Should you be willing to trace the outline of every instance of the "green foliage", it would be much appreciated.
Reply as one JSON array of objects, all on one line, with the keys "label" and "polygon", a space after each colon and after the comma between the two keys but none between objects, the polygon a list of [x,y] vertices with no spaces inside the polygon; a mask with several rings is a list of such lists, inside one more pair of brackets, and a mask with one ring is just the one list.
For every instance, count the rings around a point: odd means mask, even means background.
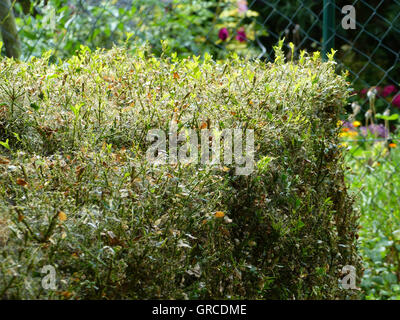
[{"label": "green foliage", "polygon": [[[258,14],[250,10],[242,14],[238,12],[236,1],[230,0],[222,0],[217,2],[184,0],[174,1],[148,0],[134,0],[128,5],[123,1],[81,1],[49,0],[46,4],[39,0],[33,8],[41,13],[33,14],[24,14],[22,8],[16,6],[19,13],[17,21],[25,58],[32,56],[39,56],[51,48],[55,57],[69,57],[76,53],[82,43],[94,50],[98,48],[110,48],[115,44],[121,45],[126,44],[131,48],[148,41],[154,52],[159,55],[162,51],[161,42],[167,40],[171,51],[185,57],[194,54],[198,55],[207,52],[217,58],[223,58],[231,51],[253,56],[257,56],[260,50],[250,44],[255,38],[256,34],[263,34],[259,26],[249,18]],[[234,38],[239,27],[244,27],[248,41],[240,42]],[[222,42],[218,37],[218,32],[220,28],[229,28],[230,38]]]},{"label": "green foliage", "polygon": [[350,153],[348,162],[352,169],[352,173],[347,176],[352,185],[352,191],[359,193],[357,205],[361,213],[360,223],[362,227],[360,231],[360,252],[363,258],[364,272],[361,285],[363,290],[363,294],[366,299],[400,299],[399,281],[400,277],[400,239],[399,235],[400,215],[398,202],[400,191],[400,181],[397,167],[400,160],[400,152],[399,148],[389,148],[385,142],[375,142],[372,146],[371,142],[364,142],[364,149],[354,144],[349,145]]},{"label": "green foliage", "polygon": [[[340,135],[345,139],[343,145],[347,150],[347,157],[346,161],[351,169],[346,176],[352,192],[357,195],[357,208],[361,214],[360,222],[359,241],[360,254],[362,255],[364,271],[361,286],[363,290],[363,298],[370,299],[400,299],[400,289],[398,283],[400,279],[400,243],[399,232],[400,213],[398,206],[398,198],[400,190],[400,181],[398,175],[398,166],[400,154],[398,147],[399,133],[389,131],[389,121],[397,121],[399,117],[398,113],[390,114],[393,110],[387,109],[384,115],[372,112],[376,106],[375,95],[370,94],[369,99],[370,116],[365,119],[365,127],[360,121],[346,122]],[[384,124],[377,124],[378,119],[384,120]],[[351,116],[355,118],[357,111]]]},{"label": "green foliage", "polygon": [[[0,294],[2,298],[107,299],[126,298],[190,298],[331,299],[355,296],[355,291],[340,289],[341,268],[346,264],[360,269],[356,248],[357,218],[344,184],[342,153],[339,144],[337,123],[348,91],[345,79],[335,73],[333,61],[322,63],[318,56],[310,57],[304,53],[300,63],[285,63],[282,57],[279,65],[245,61],[234,55],[226,62],[215,62],[208,56],[183,59],[153,56],[150,51],[137,48],[133,57],[124,49],[92,52],[83,46],[79,54],[57,64],[49,64],[50,55],[24,63],[3,59],[0,63],[0,141],[9,141],[10,150],[0,148],[0,239],[2,246],[0,264]],[[206,124],[212,128],[254,129],[256,169],[248,176],[235,176],[235,166],[188,164],[154,165],[146,161],[145,154],[150,144],[145,138],[150,129],[161,129],[167,133],[172,119],[177,123],[180,131],[190,128],[199,130]],[[57,290],[44,290],[41,286],[42,275],[40,271],[47,264],[56,268]]]}]

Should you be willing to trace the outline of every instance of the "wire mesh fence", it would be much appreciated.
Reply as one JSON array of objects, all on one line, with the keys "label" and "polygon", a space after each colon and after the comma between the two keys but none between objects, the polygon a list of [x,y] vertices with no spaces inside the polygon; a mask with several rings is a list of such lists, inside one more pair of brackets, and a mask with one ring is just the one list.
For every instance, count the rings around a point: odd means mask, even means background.
[{"label": "wire mesh fence", "polygon": [[[157,55],[163,50],[161,40],[167,40],[171,52],[177,52],[180,56],[199,55],[209,52],[217,59],[222,59],[230,52],[267,61],[274,61],[273,48],[279,40],[285,38],[285,45],[294,44],[296,55],[300,50],[329,52],[331,47],[338,50],[336,57],[339,70],[348,70],[350,80],[354,89],[354,95],[348,106],[349,120],[344,122],[342,134],[353,172],[348,175],[349,184],[358,190],[363,202],[368,203],[368,210],[361,208],[365,216],[380,211],[381,217],[377,220],[364,220],[366,224],[387,224],[385,231],[374,225],[373,229],[383,235],[367,249],[373,257],[377,241],[388,241],[383,245],[386,250],[396,250],[391,259],[400,261],[398,254],[400,247],[391,241],[396,238],[394,234],[400,224],[399,195],[395,182],[400,171],[398,158],[394,153],[397,136],[395,122],[400,109],[400,96],[398,92],[400,81],[400,0],[355,0],[351,1],[333,0],[316,1],[312,0],[221,0],[217,1],[125,0],[84,1],[80,0],[0,0],[0,24],[3,43],[2,54],[28,61],[33,56],[39,56],[51,48],[53,60],[71,55],[84,44],[92,49],[124,44],[128,46],[148,42]],[[400,262],[393,270],[400,282]],[[367,272],[375,273],[367,267]]]}]

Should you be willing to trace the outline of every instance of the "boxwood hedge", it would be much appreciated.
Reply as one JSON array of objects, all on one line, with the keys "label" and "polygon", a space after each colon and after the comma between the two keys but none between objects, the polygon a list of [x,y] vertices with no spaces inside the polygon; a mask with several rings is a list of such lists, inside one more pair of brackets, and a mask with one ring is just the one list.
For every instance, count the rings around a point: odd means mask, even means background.
[{"label": "boxwood hedge", "polygon": [[[25,63],[3,58],[0,63],[0,213],[0,294],[1,298],[102,299],[218,299],[334,299],[352,296],[356,290],[342,290],[339,285],[343,265],[352,265],[360,272],[360,262],[356,251],[357,217],[344,183],[344,168],[338,137],[338,120],[349,91],[345,76],[335,74],[335,61],[322,62],[317,52],[313,54],[301,53],[298,61],[285,61],[281,47],[277,47],[275,63],[244,60],[232,54],[229,60],[216,62],[208,55],[180,60],[174,55],[155,57],[145,48],[138,48],[132,55],[123,48],[92,52],[83,46],[78,55],[56,64],[49,64],[50,53]],[[172,120],[180,131],[223,128],[253,129],[255,139],[254,170],[248,175],[236,175],[235,164],[207,165],[199,163],[154,165],[144,157],[150,145],[146,133],[155,128],[168,132]],[[52,269],[56,282],[51,283]]]}]

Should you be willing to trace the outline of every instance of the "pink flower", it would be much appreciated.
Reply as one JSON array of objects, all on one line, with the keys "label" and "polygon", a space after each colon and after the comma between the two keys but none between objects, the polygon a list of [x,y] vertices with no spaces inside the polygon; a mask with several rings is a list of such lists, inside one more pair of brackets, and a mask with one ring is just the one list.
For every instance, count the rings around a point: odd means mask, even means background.
[{"label": "pink flower", "polygon": [[393,105],[399,108],[400,108],[400,94],[399,94],[393,98],[392,103]]},{"label": "pink flower", "polygon": [[365,88],[361,90],[360,93],[361,96],[365,96],[367,93],[369,89],[370,88]]},{"label": "pink flower", "polygon": [[245,0],[239,0],[237,1],[238,11],[241,13],[245,13],[248,9],[247,5],[247,1]]},{"label": "pink flower", "polygon": [[389,85],[385,87],[384,88],[382,92],[382,96],[385,97],[386,97],[392,94],[397,92],[397,90],[395,86],[393,85]]},{"label": "pink flower", "polygon": [[244,28],[242,27],[238,30],[237,31],[236,40],[240,41],[238,42],[243,42],[247,40],[246,34]]},{"label": "pink flower", "polygon": [[227,28],[223,28],[219,30],[218,37],[223,41],[224,41],[229,37],[229,33]]}]

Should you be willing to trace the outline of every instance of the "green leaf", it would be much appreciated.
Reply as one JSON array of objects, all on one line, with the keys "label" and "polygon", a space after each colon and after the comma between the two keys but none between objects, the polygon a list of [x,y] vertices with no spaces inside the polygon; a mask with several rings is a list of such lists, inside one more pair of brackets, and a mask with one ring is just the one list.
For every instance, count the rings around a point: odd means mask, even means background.
[{"label": "green leaf", "polygon": [[379,119],[381,119],[391,121],[398,120],[399,116],[399,114],[393,114],[389,116],[387,116],[380,114],[376,114],[376,118]]},{"label": "green leaf", "polygon": [[35,103],[31,103],[30,106],[32,108],[36,111],[38,111],[40,109],[39,105],[38,105]]},{"label": "green leaf", "polygon": [[20,143],[21,141],[21,139],[18,133],[13,132],[13,134]]},{"label": "green leaf", "polygon": [[270,161],[274,159],[273,158],[268,156],[265,156],[265,157],[258,161],[257,166],[259,169],[259,170],[263,172],[267,167]]},{"label": "green leaf", "polygon": [[7,140],[4,142],[0,141],[0,145],[1,145],[7,149],[11,151],[11,149],[9,145],[9,139],[5,139]]}]

